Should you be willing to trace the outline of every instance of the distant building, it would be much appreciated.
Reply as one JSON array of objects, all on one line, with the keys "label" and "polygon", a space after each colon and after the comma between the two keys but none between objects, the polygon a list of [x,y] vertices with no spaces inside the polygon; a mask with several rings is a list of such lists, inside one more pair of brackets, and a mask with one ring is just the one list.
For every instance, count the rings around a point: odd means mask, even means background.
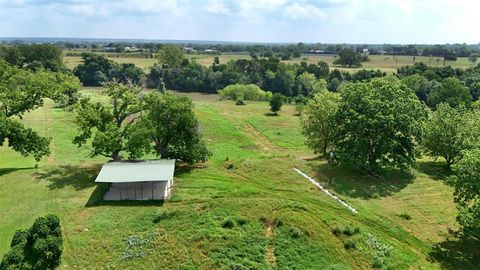
[{"label": "distant building", "polygon": [[205,49],[204,52],[210,53],[214,53],[219,52],[215,49]]},{"label": "distant building", "polygon": [[97,183],[108,183],[109,189],[104,195],[103,199],[112,201],[127,200],[164,200],[170,198],[174,172],[175,168],[175,160],[146,160],[144,161],[129,161],[109,162],[104,164],[95,181]]},{"label": "distant building", "polygon": [[184,46],[183,51],[187,53],[196,52],[196,50],[190,47],[185,47]]}]

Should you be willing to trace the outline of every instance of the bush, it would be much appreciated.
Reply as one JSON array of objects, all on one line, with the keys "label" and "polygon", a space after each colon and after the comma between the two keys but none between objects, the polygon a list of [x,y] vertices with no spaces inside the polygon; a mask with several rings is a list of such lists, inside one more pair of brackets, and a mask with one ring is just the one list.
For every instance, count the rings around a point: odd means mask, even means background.
[{"label": "bush", "polygon": [[248,220],[244,217],[238,217],[237,220],[236,219],[238,225],[241,226],[242,226],[248,223]]},{"label": "bush", "polygon": [[354,240],[350,239],[348,239],[344,244],[345,249],[356,249],[356,242]]},{"label": "bush", "polygon": [[410,220],[412,219],[411,215],[410,215],[407,213],[403,213],[398,216],[402,218],[405,220]]},{"label": "bush", "polygon": [[222,98],[225,98],[238,101],[238,100],[242,100],[263,101],[269,101],[272,96],[271,92],[264,91],[254,84],[234,84],[228,86],[223,89],[218,91],[218,92]]},{"label": "bush", "polygon": [[234,222],[230,219],[226,219],[222,224],[222,226],[221,224],[222,228],[231,229],[235,226]]},{"label": "bush", "polygon": [[244,99],[237,99],[235,104],[238,105],[246,105],[244,101],[242,100]]},{"label": "bush", "polygon": [[355,225],[348,225],[350,226],[346,226],[343,230],[343,233],[348,236],[351,236],[359,233],[360,231],[359,227]]},{"label": "bush", "polygon": [[332,232],[336,237],[337,235],[337,237],[341,235],[342,231],[340,227],[337,225],[336,225],[332,228]]},{"label": "bush", "polygon": [[61,263],[61,256],[63,249],[63,243],[60,220],[56,215],[48,214],[46,216],[37,218],[31,228],[24,230],[18,230],[13,237],[11,244],[11,250],[5,254],[0,265],[0,269],[54,269]]},{"label": "bush", "polygon": [[288,233],[291,238],[296,239],[300,238],[302,235],[303,234],[301,230],[296,227],[291,227],[290,229],[289,227]]}]

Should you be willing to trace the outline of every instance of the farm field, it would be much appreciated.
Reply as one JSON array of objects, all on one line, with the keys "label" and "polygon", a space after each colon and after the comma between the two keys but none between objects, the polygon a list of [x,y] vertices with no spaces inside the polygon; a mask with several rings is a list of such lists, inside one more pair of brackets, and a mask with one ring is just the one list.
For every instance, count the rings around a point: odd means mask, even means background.
[{"label": "farm field", "polygon": [[[29,227],[35,218],[47,212],[60,215],[64,237],[64,250],[61,269],[81,269],[93,267],[103,269],[369,269],[380,252],[372,246],[391,247],[382,265],[391,269],[475,269],[480,263],[479,248],[454,236],[451,232],[457,229],[452,190],[445,182],[445,176],[440,168],[441,162],[425,158],[419,161],[419,168],[408,173],[392,171],[383,177],[375,177],[343,167],[329,168],[325,161],[316,159],[311,151],[304,146],[299,120],[292,106],[285,106],[278,116],[270,116],[266,102],[248,102],[246,106],[235,106],[232,101],[220,101],[219,96],[196,93],[177,93],[188,95],[194,100],[196,114],[202,124],[201,128],[213,156],[206,164],[193,169],[177,168],[172,199],[163,203],[139,202],[104,203],[100,200],[105,186],[97,186],[92,182],[105,158],[87,159],[88,149],[75,147],[71,142],[76,133],[72,113],[56,107],[51,100],[46,100],[45,106],[28,114],[22,121],[45,136],[52,138],[51,147],[52,154],[37,164],[32,158],[24,158],[6,147],[0,147],[0,257],[6,252],[15,229]],[[294,171],[295,166],[326,185],[333,175],[332,191],[360,212],[355,214],[331,199]],[[97,100],[104,100],[98,88],[88,88],[81,92]],[[345,244],[356,242],[356,248],[346,249]],[[74,59],[65,57],[66,65],[74,63]],[[138,245],[128,245],[126,241],[138,241]],[[349,237],[351,227],[359,230]],[[337,229],[345,232],[335,235]]]},{"label": "farm field", "polygon": [[[390,74],[396,72],[398,67],[414,64],[412,56],[396,56],[394,57],[390,55],[373,55],[369,56],[369,61],[361,63],[363,66],[359,68],[346,68],[333,65],[335,59],[335,55],[303,55],[302,57],[291,60],[282,61],[286,63],[299,63],[303,61],[310,63],[317,63],[320,61],[324,61],[328,63],[331,69],[337,68],[338,69],[353,72],[363,68],[368,69],[379,69]],[[158,61],[156,59],[148,58],[122,57],[111,57],[110,59],[119,63],[133,63],[146,71]],[[199,63],[206,66],[210,66],[213,62],[215,55],[189,54],[184,54],[188,59],[197,61]],[[415,62],[422,62],[430,66],[443,66],[443,58],[433,57],[417,56]],[[465,57],[460,57],[455,61],[447,61],[445,65],[449,65],[455,68],[466,68],[471,67],[471,62]],[[219,54],[220,63],[225,63],[230,60],[234,60],[246,58],[250,58],[249,54]],[[71,69],[81,63],[81,57],[73,56],[64,56],[64,61],[67,67]]]}]

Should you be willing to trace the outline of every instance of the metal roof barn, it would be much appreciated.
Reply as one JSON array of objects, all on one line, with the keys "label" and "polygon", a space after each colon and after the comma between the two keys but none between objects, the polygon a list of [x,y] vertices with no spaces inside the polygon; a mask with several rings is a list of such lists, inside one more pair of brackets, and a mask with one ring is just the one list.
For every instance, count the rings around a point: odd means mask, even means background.
[{"label": "metal roof barn", "polygon": [[109,183],[109,189],[104,196],[104,200],[163,200],[169,198],[173,184],[173,178],[175,167],[175,160],[145,160],[143,161],[127,161],[109,162],[104,164],[100,172],[95,180],[98,183]]}]

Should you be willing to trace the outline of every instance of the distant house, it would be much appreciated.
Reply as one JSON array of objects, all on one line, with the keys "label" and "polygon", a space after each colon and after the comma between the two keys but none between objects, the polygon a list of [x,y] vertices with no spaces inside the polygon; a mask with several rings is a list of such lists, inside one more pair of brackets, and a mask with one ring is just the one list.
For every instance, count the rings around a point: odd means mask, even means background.
[{"label": "distant house", "polygon": [[175,167],[175,160],[147,160],[145,161],[129,161],[109,162],[104,164],[100,172],[95,180],[96,183],[108,183],[109,188],[102,199],[106,200],[116,201],[121,200],[164,200],[170,198],[173,182],[173,178]]}]

